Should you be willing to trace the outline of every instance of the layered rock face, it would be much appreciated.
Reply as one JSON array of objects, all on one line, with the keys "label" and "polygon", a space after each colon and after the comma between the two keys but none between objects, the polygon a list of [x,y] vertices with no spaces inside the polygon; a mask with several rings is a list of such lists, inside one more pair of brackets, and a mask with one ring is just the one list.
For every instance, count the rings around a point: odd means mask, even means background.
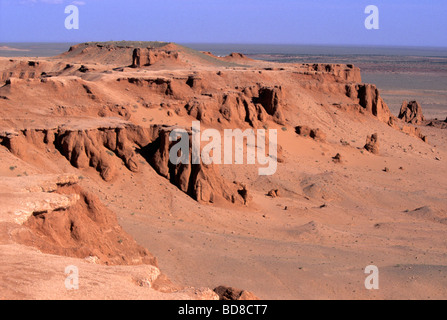
[{"label": "layered rock face", "polygon": [[27,229],[15,234],[14,239],[19,243],[39,248],[43,252],[65,256],[94,259],[95,262],[110,265],[132,265],[147,264],[157,266],[157,260],[148,250],[138,245],[129,235],[125,233],[119,225],[115,215],[103,205],[95,195],[84,191],[77,185],[71,185],[57,188],[56,193],[63,195],[78,195],[78,201],[57,210],[49,210],[36,212],[23,224]]},{"label": "layered rock face", "polygon": [[213,203],[221,199],[234,203],[245,204],[248,200],[245,187],[235,183],[229,183],[218,174],[216,167],[212,165],[198,164],[192,164],[192,153],[190,148],[189,157],[189,164],[173,164],[169,158],[169,153],[175,142],[170,141],[169,137],[171,133],[177,127],[164,127],[160,129],[158,138],[153,142],[145,147],[141,150],[142,154],[159,174],[167,179],[181,190],[199,202]]},{"label": "layered rock face", "polygon": [[158,95],[164,96],[170,99],[169,105],[173,107],[175,113],[181,116],[185,113],[206,124],[210,124],[216,121],[223,124],[229,124],[243,126],[249,125],[253,127],[259,127],[266,121],[271,120],[279,124],[285,124],[285,119],[284,110],[285,106],[284,89],[280,86],[268,86],[259,84],[248,86],[238,86],[231,90],[217,90],[212,88],[212,83],[204,80],[198,76],[190,76],[186,78],[167,79],[163,78],[120,78],[116,80],[120,83],[128,83]]},{"label": "layered rock face", "polygon": [[[40,174],[18,177],[3,177],[0,182],[0,229],[2,233],[0,237],[2,272],[8,275],[9,281],[2,283],[2,293],[4,297],[14,297],[23,290],[21,279],[26,279],[26,293],[22,298],[48,299],[49,290],[41,290],[41,276],[52,284],[62,283],[59,289],[52,289],[57,300],[63,297],[72,299],[63,286],[63,270],[69,265],[80,269],[82,274],[79,288],[76,293],[84,297],[92,297],[103,292],[106,299],[113,299],[122,296],[129,298],[122,286],[137,292],[133,298],[145,298],[153,299],[157,297],[206,300],[218,300],[219,296],[212,289],[186,287],[173,283],[158,267],[158,261],[148,250],[137,244],[133,238],[123,230],[114,214],[93,194],[86,191],[78,184],[80,180],[77,175]],[[118,281],[123,294],[107,286],[106,290],[100,287],[108,281]],[[33,288],[28,285],[28,281],[33,281]]]},{"label": "layered rock face", "polygon": [[37,248],[43,252],[53,254],[72,257],[93,259],[95,263],[111,265],[138,265],[143,264],[157,266],[157,260],[150,252],[137,244],[119,225],[115,214],[106,208],[94,194],[85,191],[79,185],[79,178],[75,175],[36,175],[19,177],[3,178],[0,184],[0,198],[2,205],[0,209],[0,223],[7,223],[11,228],[10,236],[15,242]]},{"label": "layered rock face", "polygon": [[[294,64],[292,69],[274,68],[265,68],[257,74],[254,70],[246,71],[252,63],[260,63],[235,53],[223,58],[198,52],[173,44],[163,43],[125,43],[119,44],[87,43],[72,47],[62,58],[69,58],[75,63],[85,63],[81,66],[37,61],[31,61],[34,66],[24,66],[24,76],[48,81],[38,86],[64,86],[68,92],[67,84],[59,84],[59,77],[73,75],[87,79],[98,77],[100,72],[96,64],[87,64],[99,61],[105,66],[109,64],[122,66],[113,70],[121,72],[127,65],[135,68],[173,66],[183,68],[191,63],[204,64],[223,69],[217,72],[198,71],[174,76],[149,76],[141,69],[143,76],[122,77],[117,75],[116,79],[121,87],[127,83],[137,87],[127,87],[128,90],[140,90],[146,104],[161,100],[166,101],[163,106],[168,106],[181,116],[184,111],[199,120],[210,124],[216,121],[226,125],[240,126],[247,124],[253,127],[261,127],[270,120],[285,126],[295,112],[295,104],[300,102],[290,97],[290,92],[300,86],[306,89],[321,91],[326,91],[330,94],[343,94],[350,98],[367,113],[371,114],[383,122],[388,122],[391,115],[375,86],[361,83],[360,69],[352,65],[336,64]],[[91,109],[95,103],[105,105],[108,99],[87,82],[85,91],[90,99]],[[283,81],[289,77],[297,77],[302,83]],[[11,78],[7,72],[3,77],[5,81]],[[14,90],[13,84],[8,90]],[[71,83],[77,86],[81,83]]]},{"label": "layered rock face", "polygon": [[379,91],[375,85],[371,84],[347,84],[346,87],[346,95],[351,98],[356,100],[361,107],[368,113],[373,115],[383,122],[387,122],[393,117],[387,105],[380,96]]},{"label": "layered rock face", "polygon": [[283,92],[281,87],[254,86],[250,87],[241,88],[239,92],[232,92],[221,95],[216,95],[216,99],[215,103],[219,106],[218,113],[206,112],[207,106],[203,104],[194,104],[191,108],[187,107],[188,113],[194,116],[199,120],[209,121],[209,117],[217,117],[219,122],[227,121],[233,123],[247,123],[253,127],[259,127],[260,123],[264,122],[270,118],[279,124],[284,124],[285,120],[283,112]]},{"label": "layered rock face", "polygon": [[[258,92],[258,96],[252,97],[252,101],[256,104],[260,104],[267,113],[268,114],[273,117],[274,121],[280,124],[284,124],[284,116],[281,109],[282,97],[282,87],[267,88],[269,87],[261,87]],[[250,118],[250,115],[247,116]]]},{"label": "layered rock face", "polygon": [[405,100],[402,104],[399,114],[398,118],[408,123],[415,124],[415,125],[422,124],[425,120],[425,118],[422,111],[422,107],[420,105],[417,101],[412,101],[408,102],[408,104]]},{"label": "layered rock face", "polygon": [[177,61],[179,57],[178,52],[148,48],[137,48],[133,50],[132,59],[132,63],[131,67],[138,68],[145,66],[150,66],[154,64],[159,61],[165,60],[172,61]]},{"label": "layered rock face", "polygon": [[320,64],[311,64],[313,65],[306,64],[309,71],[314,71],[332,74],[337,77],[349,82],[361,83],[362,82],[360,69],[356,67],[351,64],[344,65],[340,64],[324,64],[318,63]]},{"label": "layered rock face", "polygon": [[246,204],[248,199],[246,188],[236,183],[231,183],[222,178],[215,167],[211,165],[197,164],[172,164],[169,158],[169,151],[176,142],[171,142],[169,138],[171,131],[179,127],[156,125],[145,128],[130,124],[123,124],[113,127],[106,127],[79,129],[62,127],[53,129],[37,130],[26,130],[15,132],[3,133],[0,137],[0,143],[5,146],[15,155],[23,159],[29,158],[28,150],[30,145],[42,148],[53,147],[69,161],[72,166],[81,169],[92,168],[96,169],[105,181],[112,181],[115,177],[120,165],[124,164],[129,171],[139,172],[139,163],[138,156],[143,157],[158,173],[191,197],[200,202],[211,203],[221,200],[228,201],[232,203]]},{"label": "layered rock face", "polygon": [[168,45],[168,42],[142,42],[138,41],[132,42],[124,42],[90,42],[78,44],[73,46],[65,53],[60,56],[65,60],[69,60],[79,62],[92,62],[90,61],[100,62],[104,64],[112,64],[116,65],[129,66],[132,61],[132,56],[135,48],[148,48],[157,49]]}]

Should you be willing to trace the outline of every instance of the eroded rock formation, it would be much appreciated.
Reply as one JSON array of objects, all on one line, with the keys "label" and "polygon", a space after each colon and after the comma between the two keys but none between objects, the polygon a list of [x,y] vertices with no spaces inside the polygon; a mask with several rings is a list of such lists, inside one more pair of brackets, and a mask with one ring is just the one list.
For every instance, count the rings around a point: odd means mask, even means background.
[{"label": "eroded rock formation", "polygon": [[332,74],[333,75],[346,81],[350,82],[361,83],[361,74],[360,69],[356,67],[351,64],[343,65],[345,64],[327,64],[315,63],[317,64],[306,65],[309,71],[314,71]]},{"label": "eroded rock formation", "polygon": [[387,123],[392,115],[387,105],[380,96],[379,91],[375,85],[371,84],[350,84],[346,86],[346,95],[351,98],[356,100],[361,107],[368,113],[372,114],[380,120]]},{"label": "eroded rock formation", "polygon": [[157,260],[148,250],[138,245],[119,225],[115,215],[104,206],[96,196],[83,190],[77,184],[61,186],[55,192],[62,195],[76,195],[78,200],[70,205],[53,210],[45,210],[34,212],[23,225],[25,228],[14,234],[14,239],[19,243],[39,248],[43,252],[65,256],[94,259],[95,262],[110,265],[131,265],[148,264],[157,266]]},{"label": "eroded rock formation", "polygon": [[375,133],[370,136],[367,137],[365,146],[363,147],[369,152],[375,154],[379,154],[379,146],[378,137],[377,133]]},{"label": "eroded rock formation", "polygon": [[409,123],[417,125],[417,124],[421,124],[425,121],[425,117],[423,115],[422,108],[418,102],[416,101],[412,101],[408,102],[408,104],[405,100],[402,104],[399,114],[398,118],[401,119],[406,122]]},{"label": "eroded rock formation", "polygon": [[322,131],[320,128],[313,129],[307,126],[303,125],[304,126],[297,126],[295,129],[296,133],[301,136],[308,137],[318,141],[325,141],[326,137],[326,136]]},{"label": "eroded rock formation", "polygon": [[28,154],[30,145],[42,148],[53,147],[70,162],[72,166],[81,169],[85,169],[89,167],[96,169],[105,181],[112,181],[120,164],[124,164],[128,170],[135,172],[139,171],[138,155],[142,156],[158,173],[191,197],[200,202],[211,203],[221,200],[225,200],[233,203],[246,204],[248,200],[246,187],[233,183],[227,182],[218,172],[216,167],[212,165],[198,164],[172,164],[169,159],[169,149],[177,142],[170,142],[169,137],[171,131],[178,127],[155,125],[145,128],[130,124],[123,124],[113,127],[106,127],[79,129],[63,127],[41,130],[26,130],[15,132],[4,133],[0,137],[0,143],[5,146],[15,155],[23,159],[33,157]]},{"label": "eroded rock formation", "polygon": [[134,48],[132,56],[132,67],[137,68],[146,66],[150,66],[154,64],[159,61],[166,60],[177,61],[179,57],[178,53],[173,51],[156,49],[152,48]]},{"label": "eroded rock formation", "polygon": [[220,300],[232,301],[253,300],[259,300],[259,298],[257,297],[252,293],[248,291],[236,289],[231,287],[220,286],[216,288],[215,287],[214,292],[218,294]]}]

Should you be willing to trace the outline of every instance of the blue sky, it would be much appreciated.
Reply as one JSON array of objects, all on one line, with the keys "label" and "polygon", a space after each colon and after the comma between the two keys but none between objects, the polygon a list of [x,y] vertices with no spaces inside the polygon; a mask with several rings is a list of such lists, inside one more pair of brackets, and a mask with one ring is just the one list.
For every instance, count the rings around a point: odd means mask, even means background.
[{"label": "blue sky", "polygon": [[[74,42],[120,40],[148,40],[171,41],[183,43],[253,43],[280,44],[335,44],[339,45],[447,47],[447,0],[368,0],[313,0],[125,0],[81,0],[77,1],[61,0],[0,0],[0,42]],[[80,30],[65,30],[64,22],[67,15],[64,11],[66,5],[75,3],[80,11]],[[380,10],[380,30],[366,30],[364,23],[367,16],[364,12],[366,5],[375,4]]]}]

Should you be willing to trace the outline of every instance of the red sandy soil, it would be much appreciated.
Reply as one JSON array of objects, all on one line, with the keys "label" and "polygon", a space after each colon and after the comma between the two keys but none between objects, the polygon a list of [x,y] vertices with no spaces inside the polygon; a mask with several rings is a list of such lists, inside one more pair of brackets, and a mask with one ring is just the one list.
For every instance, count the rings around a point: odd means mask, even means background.
[{"label": "red sandy soil", "polygon": [[[273,63],[253,60],[237,54],[221,58],[170,43],[93,43],[76,46],[61,56],[46,59],[0,58],[0,198],[4,204],[0,212],[0,298],[29,299],[74,298],[117,299],[215,299],[218,295],[203,287],[214,288],[223,284],[252,292],[262,299],[421,299],[447,298],[447,255],[445,235],[447,224],[447,134],[441,127],[409,124],[392,115],[375,86],[362,84],[360,70],[351,65]],[[190,127],[193,120],[200,120],[203,128],[278,129],[278,170],[273,176],[259,176],[257,165],[183,166],[175,169],[167,162],[166,151],[169,147],[166,136],[174,126]],[[80,290],[64,291],[65,269],[70,264],[81,269]],[[364,268],[374,264],[380,269],[380,290],[366,291]]]}]

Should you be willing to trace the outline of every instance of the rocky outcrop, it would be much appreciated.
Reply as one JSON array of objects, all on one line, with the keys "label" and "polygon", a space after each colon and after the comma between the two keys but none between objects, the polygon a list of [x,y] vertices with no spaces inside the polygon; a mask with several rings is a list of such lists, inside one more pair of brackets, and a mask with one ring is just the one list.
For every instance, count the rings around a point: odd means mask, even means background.
[{"label": "rocky outcrop", "polygon": [[216,288],[215,287],[214,292],[218,294],[219,298],[219,300],[232,301],[253,300],[259,300],[259,298],[254,295],[254,294],[248,291],[236,289],[231,287],[220,286]]},{"label": "rocky outcrop", "polygon": [[238,59],[248,59],[244,54],[235,52],[233,52],[229,54],[228,57]]},{"label": "rocky outcrop", "polygon": [[222,199],[233,203],[246,204],[248,200],[245,187],[236,183],[230,183],[224,180],[218,173],[216,167],[212,165],[198,164],[192,164],[192,153],[190,148],[189,157],[189,163],[185,164],[181,163],[177,164],[172,163],[169,158],[169,150],[177,143],[174,141],[170,141],[169,137],[171,133],[177,127],[162,127],[159,131],[157,139],[152,142],[141,149],[141,153],[158,173],[167,179],[181,190],[199,202],[213,203]]},{"label": "rocky outcrop", "polygon": [[260,122],[264,122],[269,118],[279,124],[284,124],[283,106],[282,89],[281,87],[261,87],[255,86],[242,88],[240,93],[231,93],[223,94],[220,98],[218,95],[217,105],[220,106],[219,111],[220,115],[219,118],[226,121],[234,123],[236,122],[247,123],[251,126],[256,127],[260,126]]},{"label": "rocky outcrop", "polygon": [[314,71],[318,72],[331,74],[340,79],[344,81],[357,83],[361,83],[361,73],[359,68],[351,64],[325,64],[318,63],[314,64],[308,64],[302,65],[307,67],[309,71]]},{"label": "rocky outcrop", "polygon": [[136,68],[140,68],[146,66],[150,66],[160,61],[167,60],[173,62],[178,60],[179,58],[178,52],[171,51],[151,48],[134,48],[132,55],[132,63],[131,67]]},{"label": "rocky outcrop", "polygon": [[50,175],[33,175],[35,176],[13,177],[15,178],[2,177],[0,185],[0,203],[2,204],[0,208],[0,223],[4,222],[22,225],[32,216],[39,213],[64,210],[76,204],[80,199],[79,195],[75,194],[63,195],[56,192],[60,187],[72,185],[78,183],[78,177],[70,175],[62,175],[58,176]]},{"label": "rocky outcrop", "polygon": [[133,130],[124,126],[77,129],[62,126],[54,129],[35,130],[31,129],[26,129],[16,133],[6,134],[2,140],[2,144],[8,148],[13,154],[21,158],[26,158],[29,144],[39,147],[44,148],[48,145],[53,146],[75,167],[81,169],[92,167],[96,169],[105,181],[110,181],[115,177],[116,165],[112,158],[116,157],[120,158],[128,169],[134,172],[138,172],[138,164],[135,158],[135,152],[130,142],[127,138],[127,130]]},{"label": "rocky outcrop", "polygon": [[19,243],[39,248],[42,252],[65,256],[81,258],[94,258],[96,262],[109,265],[129,265],[148,264],[157,266],[157,260],[144,248],[138,245],[129,235],[125,233],[119,225],[115,215],[104,206],[95,195],[84,191],[77,185],[59,187],[56,193],[63,195],[76,195],[78,200],[67,207],[51,210],[36,212],[22,225],[27,228],[15,233],[14,240]]},{"label": "rocky outcrop", "polygon": [[176,142],[169,141],[170,132],[178,127],[155,125],[146,128],[126,123],[122,123],[109,127],[84,128],[62,127],[53,129],[37,130],[25,130],[18,132],[0,134],[0,143],[6,147],[15,155],[23,159],[27,159],[30,145],[43,149],[50,147],[54,148],[69,161],[71,165],[79,169],[85,169],[91,167],[97,170],[105,181],[112,181],[115,177],[120,165],[124,164],[128,170],[139,173],[139,162],[136,157],[141,154],[157,173],[167,179],[181,190],[199,202],[210,203],[223,200],[239,204],[247,204],[249,198],[245,187],[236,183],[229,183],[219,174],[216,167],[212,165],[198,164],[174,164],[169,161],[169,151]]},{"label": "rocky outcrop", "polygon": [[443,120],[439,120],[433,119],[434,120],[429,120],[425,121],[426,125],[430,127],[433,127],[441,129],[447,129],[447,119]]},{"label": "rocky outcrop", "polygon": [[189,77],[171,79],[159,78],[118,78],[117,82],[125,82],[142,88],[157,95],[161,95],[170,101],[169,106],[175,105],[174,111],[180,115],[186,113],[191,116],[204,123],[212,123],[215,121],[222,123],[227,122],[236,125],[249,125],[253,127],[257,127],[263,125],[259,122],[264,122],[270,119],[275,122],[282,125],[285,124],[285,118],[284,111],[285,105],[284,93],[281,86],[266,86],[259,84],[251,86],[238,87],[233,90],[205,93],[208,89],[204,87],[208,82],[203,81],[199,76],[187,76]]},{"label": "rocky outcrop", "polygon": [[45,253],[81,258],[87,258],[95,263],[119,265],[132,265],[145,264],[157,266],[157,262],[150,252],[137,244],[119,225],[115,215],[105,207],[95,195],[85,191],[78,185],[79,179],[76,175],[33,175],[18,177],[3,177],[0,183],[0,223],[7,223],[10,227],[10,239],[21,244],[34,247]]},{"label": "rocky outcrop", "polygon": [[333,158],[332,156],[332,161],[335,163],[341,163],[343,162],[342,157],[340,153],[337,153]]},{"label": "rocky outcrop", "polygon": [[391,119],[392,115],[387,105],[380,96],[379,91],[375,85],[371,84],[347,84],[346,87],[346,95],[354,100],[363,108],[365,112],[371,114],[376,117],[381,121],[386,123]]},{"label": "rocky outcrop", "polygon": [[211,54],[210,56],[211,56],[223,61],[231,62],[239,64],[249,64],[249,63],[254,61],[253,59],[249,58],[245,55],[241,53],[233,52],[228,55],[229,56],[221,57],[217,57]]},{"label": "rocky outcrop", "polygon": [[283,95],[282,88],[279,86],[275,87],[261,87],[258,92],[258,95],[252,98],[252,101],[256,104],[260,104],[267,113],[268,114],[273,117],[274,121],[280,124],[284,124],[285,120],[284,121],[284,116],[281,109],[282,95]]},{"label": "rocky outcrop", "polygon": [[279,189],[273,189],[269,191],[267,195],[273,198],[280,197],[281,193]]},{"label": "rocky outcrop", "polygon": [[402,104],[399,114],[398,118],[401,119],[407,123],[415,124],[416,125],[421,124],[425,121],[425,117],[423,115],[422,108],[418,102],[416,101],[412,101],[408,102],[408,104],[405,100]]},{"label": "rocky outcrop", "polygon": [[217,169],[214,165],[196,164],[192,164],[192,153],[191,148],[189,154],[189,164],[173,164],[169,159],[169,152],[175,143],[168,140],[171,132],[178,127],[158,127],[157,138],[147,145],[141,145],[141,153],[158,173],[198,202],[213,203],[223,200],[238,204],[246,204],[249,200],[245,186],[239,184],[235,182],[231,183],[227,181],[219,174]]},{"label": "rocky outcrop", "polygon": [[305,137],[309,137],[315,140],[320,141],[325,141],[326,137],[326,136],[319,128],[313,129],[307,126],[303,125],[304,126],[299,126],[295,127],[295,132],[299,135]]},{"label": "rocky outcrop", "polygon": [[411,125],[407,125],[403,123],[398,122],[395,117],[390,117],[390,118],[387,124],[391,127],[402,132],[406,134],[417,138],[420,139],[425,142],[428,142],[427,136],[425,136],[422,132],[420,128]]},{"label": "rocky outcrop", "polygon": [[366,143],[364,147],[364,149],[371,153],[375,154],[379,154],[379,148],[378,137],[377,133],[375,133],[370,136],[367,136]]},{"label": "rocky outcrop", "polygon": [[93,42],[81,43],[73,46],[66,52],[58,57],[77,63],[100,63],[106,65],[111,65],[128,66],[132,63],[133,51],[138,48],[147,49],[160,49],[169,45],[169,43],[163,42],[151,42],[129,41],[119,41],[117,42],[111,41],[109,42]]},{"label": "rocky outcrop", "polygon": [[[106,299],[129,298],[129,290],[136,293],[131,297],[137,298],[158,299],[162,297],[168,299],[219,300],[219,296],[212,289],[187,287],[173,283],[157,266],[157,259],[146,249],[138,245],[120,226],[114,213],[108,210],[96,196],[82,189],[78,184],[79,178],[75,175],[40,174],[20,177],[2,177],[0,185],[0,228],[2,232],[0,236],[2,274],[7,274],[9,281],[2,285],[2,298],[18,298],[17,292],[27,292],[19,298],[47,299],[58,298],[69,290],[59,290],[63,287],[48,289],[48,281],[60,276],[66,266],[74,266],[82,272],[82,280],[76,294],[82,297],[102,297]],[[119,290],[109,286],[111,280],[118,284]],[[29,281],[32,281],[34,290],[30,290]],[[64,203],[59,199],[73,199]],[[67,299],[74,298],[68,294]],[[47,289],[42,291],[44,285]]]}]

